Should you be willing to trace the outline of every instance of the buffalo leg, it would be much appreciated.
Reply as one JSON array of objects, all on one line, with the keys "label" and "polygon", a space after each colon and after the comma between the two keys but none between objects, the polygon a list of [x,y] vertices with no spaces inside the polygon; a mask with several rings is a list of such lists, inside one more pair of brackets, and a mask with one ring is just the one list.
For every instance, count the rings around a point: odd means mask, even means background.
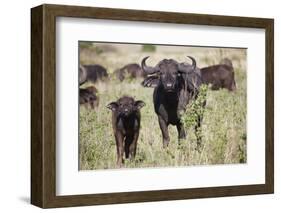
[{"label": "buffalo leg", "polygon": [[125,143],[125,155],[126,159],[129,158],[132,160],[133,159],[134,159],[136,152],[136,148],[138,137],[139,134],[137,133],[133,134],[135,135],[130,135],[126,136]]},{"label": "buffalo leg", "polygon": [[163,146],[164,148],[168,146],[170,140],[168,130],[168,126],[166,122],[159,116],[158,115],[158,119],[160,127],[162,133],[163,141]]},{"label": "buffalo leg", "polygon": [[132,135],[126,135],[125,142],[125,157],[127,160],[130,156],[130,147],[132,144],[133,143],[133,139]]},{"label": "buffalo leg", "polygon": [[124,147],[124,138],[122,134],[119,134],[115,135],[117,150],[117,166],[120,168],[121,167],[123,163]]},{"label": "buffalo leg", "polygon": [[234,91],[236,88],[235,80],[231,79],[227,80],[225,80],[223,87],[228,89],[230,91]]},{"label": "buffalo leg", "polygon": [[186,137],[186,135],[183,123],[181,122],[180,121],[177,125],[178,137],[179,141],[181,139],[185,139]]},{"label": "buffalo leg", "polygon": [[136,132],[133,137],[133,140],[131,144],[130,145],[130,149],[129,147],[130,151],[129,149],[130,154],[130,158],[133,159],[135,158],[136,153],[137,143],[139,135],[139,132]]},{"label": "buffalo leg", "polygon": [[235,91],[236,89],[236,83],[234,79],[232,82],[230,91]]}]

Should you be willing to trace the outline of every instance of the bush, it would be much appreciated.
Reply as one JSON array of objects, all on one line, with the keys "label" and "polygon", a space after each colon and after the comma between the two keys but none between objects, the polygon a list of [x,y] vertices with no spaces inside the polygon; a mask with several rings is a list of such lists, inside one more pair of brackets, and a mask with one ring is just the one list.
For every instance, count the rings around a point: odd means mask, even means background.
[{"label": "bush", "polygon": [[207,97],[207,94],[208,86],[204,84],[200,86],[198,95],[196,99],[191,101],[188,105],[187,108],[186,113],[183,115],[182,120],[186,128],[194,127],[197,123],[199,118],[202,117],[203,117],[205,105]]},{"label": "bush", "polygon": [[142,46],[142,51],[145,52],[155,52],[156,50],[156,46],[148,44]]}]

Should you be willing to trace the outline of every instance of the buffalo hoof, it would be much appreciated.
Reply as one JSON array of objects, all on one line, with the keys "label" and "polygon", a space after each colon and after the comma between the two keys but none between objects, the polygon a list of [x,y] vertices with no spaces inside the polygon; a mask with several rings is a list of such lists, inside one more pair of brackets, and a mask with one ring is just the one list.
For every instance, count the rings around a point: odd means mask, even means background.
[{"label": "buffalo hoof", "polygon": [[197,141],[197,145],[195,149],[197,151],[198,151],[200,154],[203,148],[201,141]]},{"label": "buffalo hoof", "polygon": [[169,140],[165,140],[164,138],[163,143],[163,148],[167,148],[169,144]]},{"label": "buffalo hoof", "polygon": [[116,168],[122,168],[124,163],[124,159],[118,159],[116,164]]},{"label": "buffalo hoof", "polygon": [[179,138],[178,141],[178,145],[184,144],[185,143],[185,139],[187,138],[183,137],[185,138]]},{"label": "buffalo hoof", "polygon": [[119,162],[116,166],[116,168],[122,168],[122,164],[119,164]]}]

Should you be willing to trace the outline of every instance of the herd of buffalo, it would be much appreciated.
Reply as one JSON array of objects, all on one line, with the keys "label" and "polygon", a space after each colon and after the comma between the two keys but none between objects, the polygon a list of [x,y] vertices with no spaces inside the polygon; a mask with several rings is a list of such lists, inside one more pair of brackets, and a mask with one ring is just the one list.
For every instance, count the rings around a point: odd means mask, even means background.
[{"label": "herd of buffalo", "polygon": [[[186,62],[180,63],[173,59],[164,59],[160,61],[154,66],[147,65],[148,57],[143,58],[140,65],[136,63],[129,64],[115,71],[113,75],[122,82],[126,78],[143,78],[141,85],[144,87],[154,87],[153,100],[154,110],[158,118],[159,125],[162,133],[163,146],[167,147],[170,141],[168,129],[169,124],[176,126],[179,139],[183,139],[187,136],[181,118],[186,109],[186,107],[191,101],[196,99],[199,93],[199,87],[203,84],[210,84],[212,90],[217,90],[223,88],[233,92],[236,88],[234,69],[230,59],[224,58],[219,64],[201,68],[198,67],[196,61],[193,57],[188,56],[190,62]],[[125,158],[133,159],[136,155],[137,143],[140,129],[141,117],[140,109],[146,104],[141,100],[136,100],[129,96],[122,96],[117,100],[110,103],[106,106],[112,111],[112,123],[117,150],[117,166],[121,167],[124,161],[123,157],[125,152]],[[94,83],[98,81],[108,81],[110,76],[102,65],[79,65],[79,80],[80,86],[87,81]],[[91,108],[96,108],[99,103],[99,97],[97,88],[93,86],[83,88],[79,88],[79,99],[80,105],[85,105]],[[201,127],[202,117],[198,117],[194,130]],[[197,143],[201,144],[201,138],[197,137]],[[204,107],[206,103],[203,103]]]}]

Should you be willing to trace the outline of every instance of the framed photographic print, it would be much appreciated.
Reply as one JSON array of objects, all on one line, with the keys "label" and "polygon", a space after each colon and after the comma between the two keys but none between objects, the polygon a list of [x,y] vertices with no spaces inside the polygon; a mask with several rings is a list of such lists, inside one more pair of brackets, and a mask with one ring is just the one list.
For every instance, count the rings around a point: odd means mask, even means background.
[{"label": "framed photographic print", "polygon": [[123,203],[185,199],[273,193],[274,189],[274,48],[274,19],[191,14],[57,5],[42,5],[31,9],[31,81],[32,105],[31,176],[31,203],[42,208]]}]

